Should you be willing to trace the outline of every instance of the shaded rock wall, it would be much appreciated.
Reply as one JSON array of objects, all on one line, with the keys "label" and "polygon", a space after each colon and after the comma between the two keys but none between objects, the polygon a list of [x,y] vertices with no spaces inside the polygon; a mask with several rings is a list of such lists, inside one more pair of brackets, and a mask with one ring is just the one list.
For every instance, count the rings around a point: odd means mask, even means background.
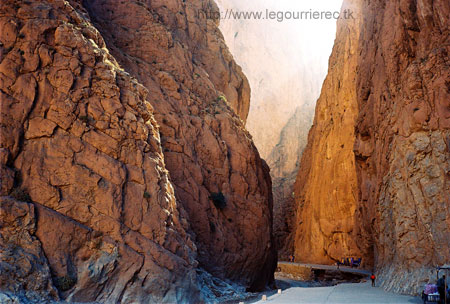
[{"label": "shaded rock wall", "polygon": [[0,200],[0,256],[0,303],[17,303],[28,300],[33,301],[59,299],[57,290],[54,286],[47,260],[41,247],[41,244],[35,236],[36,231],[35,210],[33,205],[23,202],[19,202],[11,198],[2,198]]},{"label": "shaded rock wall", "polygon": [[[450,4],[446,1],[406,1],[385,2],[346,1],[343,6],[353,6],[356,10],[356,21],[338,23],[338,33],[330,63],[330,69],[317,105],[314,125],[309,136],[308,147],[303,156],[296,187],[296,200],[298,204],[298,225],[295,247],[299,259],[315,262],[333,262],[329,259],[345,254],[361,254],[367,266],[374,265],[381,285],[387,289],[412,294],[419,293],[424,284],[435,279],[433,267],[449,263],[450,226],[448,206],[450,202],[449,175],[450,158],[449,57],[449,18]],[[310,245],[313,237],[322,240],[331,231],[346,237]],[[330,137],[330,131],[336,128],[341,131]],[[334,212],[336,219],[331,218],[329,212]],[[326,193],[332,200],[319,194]],[[347,221],[340,220],[345,213]],[[329,175],[334,170],[339,174]],[[341,152],[345,157],[339,158]]]},{"label": "shaded rock wall", "polygon": [[[223,100],[216,88],[220,86],[208,70],[208,66],[214,74],[225,67],[230,75],[239,74],[241,69],[234,70],[235,65],[219,31],[215,20],[196,18],[198,11],[215,10],[210,1],[183,2],[175,1],[170,3],[153,1],[117,3],[113,1],[87,1],[87,10],[97,26],[106,39],[108,47],[124,68],[134,76],[150,90],[155,110],[155,117],[159,124],[166,165],[175,188],[176,197],[187,213],[198,249],[200,266],[220,277],[238,280],[253,288],[262,288],[272,276],[275,265],[275,248],[272,238],[272,204],[271,183],[268,167],[260,157],[242,121],[232,109],[232,104]],[[226,207],[222,209],[215,205],[210,195],[221,193],[225,196]],[[154,32],[164,33],[155,37]],[[131,15],[123,15],[125,10]],[[155,14],[160,17],[154,21]],[[221,81],[227,78],[217,77]]]},{"label": "shaded rock wall", "polygon": [[361,236],[361,243],[370,248],[373,238],[375,257],[375,266],[382,284],[387,289],[399,292],[420,293],[424,283],[435,280],[434,266],[450,263],[450,102],[450,28],[450,3],[446,1],[390,1],[385,4],[377,3],[365,3],[362,13],[365,17],[361,35],[359,66],[357,84],[358,116],[355,132],[355,151],[359,190],[359,201],[363,226]]},{"label": "shaded rock wall", "polygon": [[[33,223],[33,210],[37,210],[37,229],[26,232],[41,242],[32,250],[43,277],[49,275],[39,250],[45,254],[53,282],[43,284],[41,295],[56,298],[55,286],[60,297],[69,301],[141,302],[184,302],[201,300],[196,269],[202,267],[221,278],[235,280],[251,289],[260,289],[272,280],[277,257],[271,234],[272,218],[271,182],[267,166],[261,159],[243,125],[248,109],[248,83],[226,48],[216,24],[210,20],[197,23],[194,11],[212,3],[200,1],[188,4],[178,1],[168,3],[128,1],[47,1],[2,1],[0,8],[0,99],[1,104],[0,131],[1,193],[32,204],[13,202],[26,209]],[[224,193],[226,206],[220,209],[209,196],[215,193]],[[31,245],[8,241],[4,244],[26,251]],[[2,277],[2,289],[11,291],[9,278]],[[16,216],[7,210],[1,217]],[[209,41],[201,46],[198,41]]]}]

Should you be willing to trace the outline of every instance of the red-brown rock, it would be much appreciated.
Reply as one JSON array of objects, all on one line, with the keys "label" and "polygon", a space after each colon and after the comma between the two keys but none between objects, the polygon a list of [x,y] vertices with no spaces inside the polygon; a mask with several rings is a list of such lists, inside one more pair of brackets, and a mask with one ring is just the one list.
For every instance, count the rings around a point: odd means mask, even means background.
[{"label": "red-brown rock", "polygon": [[[48,260],[54,281],[62,297],[74,301],[181,301],[200,297],[195,280],[196,249],[186,232],[188,225],[182,222],[162,154],[158,130],[148,98],[148,90],[122,70],[106,49],[100,34],[75,10],[63,1],[22,2],[8,1],[2,3],[0,23],[18,35],[14,44],[2,50],[4,60],[0,63],[1,103],[1,143],[6,156],[2,158],[3,170],[16,173],[5,178],[15,178],[13,196],[22,193],[22,200],[29,195],[32,200],[55,211],[40,212],[36,235]],[[94,232],[105,237],[105,249],[87,250]],[[10,190],[13,181],[7,181],[4,190]],[[176,292],[177,287],[185,289],[183,294]],[[89,274],[88,266],[97,270]],[[127,257],[123,262],[118,256]]]},{"label": "red-brown rock", "polygon": [[[261,159],[243,123],[248,109],[242,112],[248,106],[239,99],[227,102],[229,95],[226,91],[226,99],[219,90],[228,78],[220,76],[222,70],[231,75],[240,75],[240,69],[233,63],[227,63],[231,58],[214,20],[201,18],[193,23],[188,20],[195,20],[199,10],[217,10],[216,6],[209,2],[197,1],[167,5],[157,2],[144,1],[140,4],[132,2],[117,3],[109,0],[88,1],[87,10],[97,27],[106,39],[106,44],[120,64],[149,89],[155,110],[155,117],[159,124],[166,165],[175,188],[176,198],[186,210],[198,250],[199,265],[217,276],[241,281],[251,289],[259,289],[272,279],[272,272],[275,267],[275,248],[272,238],[272,204],[271,183],[267,165]],[[216,206],[211,197],[223,193],[227,205],[223,209]],[[228,86],[237,92],[245,87],[230,82]],[[159,22],[155,22],[153,12],[160,16]],[[130,12],[126,16],[123,11]]]},{"label": "red-brown rock", "polygon": [[[194,302],[202,300],[197,271],[201,267],[218,277],[234,280],[251,289],[262,289],[272,280],[276,261],[276,253],[272,238],[272,209],[271,184],[267,166],[261,159],[241,119],[245,120],[249,96],[245,78],[227,50],[216,24],[210,20],[197,21],[194,12],[207,4],[199,0],[187,6],[181,1],[144,3],[135,1],[77,1],[48,0],[44,1],[3,1],[0,5],[1,50],[0,63],[0,135],[1,195],[9,194],[18,200],[32,201],[22,215],[37,223],[37,232],[27,232],[41,242],[32,253],[39,258],[41,249],[48,261],[39,260],[40,277],[47,276],[49,268],[53,284],[42,281],[41,296],[56,298],[55,285],[61,298],[71,301],[129,302]],[[214,201],[220,192],[225,195],[226,207]],[[8,208],[0,217],[15,217]],[[3,276],[8,287],[16,279]],[[219,65],[230,78],[223,76]],[[38,211],[35,218],[33,205]]]},{"label": "red-brown rock", "polygon": [[450,263],[450,122],[450,28],[450,3],[446,1],[406,1],[389,1],[384,5],[373,3],[364,3],[362,15],[367,17],[363,24],[359,49],[357,88],[358,114],[355,131],[355,151],[359,190],[359,202],[362,226],[359,242],[375,252],[375,266],[382,286],[390,290],[405,293],[421,293],[424,284],[436,280],[434,267]]},{"label": "red-brown rock", "polygon": [[[418,294],[425,283],[435,280],[435,266],[450,263],[450,214],[447,209],[450,203],[449,172],[450,168],[449,51],[449,29],[450,3],[446,1],[389,1],[385,3],[359,0],[344,2],[344,7],[352,7],[356,20],[339,21],[336,42],[330,61],[329,73],[316,108],[315,122],[309,136],[308,147],[304,154],[297,182],[298,226],[295,243],[297,259],[315,262],[329,262],[345,255],[361,255],[367,266],[373,265],[384,288],[398,292]],[[334,239],[327,237],[331,234],[340,236]]]},{"label": "red-brown rock", "polygon": [[[294,194],[297,205],[297,229],[293,239],[293,245],[296,259],[306,262],[321,263],[334,263],[348,256],[361,257],[361,252],[356,242],[356,226],[357,182],[353,148],[354,138],[354,128],[357,112],[356,89],[354,85],[356,77],[358,38],[361,18],[347,20],[343,19],[338,21],[336,41],[330,58],[328,74],[323,85],[321,95],[317,102],[314,121],[308,137],[308,143],[303,154],[294,190]],[[358,16],[360,4],[356,1],[346,1],[342,9],[351,9]]]}]

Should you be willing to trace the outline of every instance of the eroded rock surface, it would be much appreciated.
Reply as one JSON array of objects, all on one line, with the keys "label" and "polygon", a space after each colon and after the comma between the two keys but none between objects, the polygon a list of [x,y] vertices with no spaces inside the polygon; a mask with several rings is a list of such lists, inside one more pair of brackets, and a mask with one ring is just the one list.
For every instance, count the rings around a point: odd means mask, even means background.
[{"label": "eroded rock surface", "polygon": [[[69,277],[77,282],[64,297],[71,300],[93,301],[168,300],[186,300],[199,295],[195,283],[195,247],[186,232],[188,225],[181,222],[171,184],[165,167],[157,128],[148,99],[148,90],[122,70],[106,49],[100,34],[80,14],[64,1],[21,2],[8,1],[2,3],[2,61],[0,65],[2,109],[2,166],[6,172],[15,171],[15,188],[29,194],[31,199],[82,225],[84,233],[75,233],[65,224],[58,225],[63,237],[57,240],[43,233],[41,240],[54,277]],[[110,271],[117,270],[117,274],[105,273],[92,279],[98,291],[78,294],[83,285],[83,259],[78,259],[64,242],[82,243],[87,230],[97,231],[109,237],[119,255],[120,248],[128,252],[130,265],[124,269],[110,261]],[[192,294],[180,294],[175,291],[179,288],[191,289]],[[87,253],[85,259],[100,260],[94,253]],[[7,188],[13,183],[2,178]],[[54,254],[65,257],[52,260]],[[49,219],[47,225],[51,225],[56,219]],[[47,247],[48,240],[55,242]]]},{"label": "eroded rock surface", "polygon": [[355,150],[359,189],[359,204],[364,225],[358,242],[370,248],[373,241],[375,254],[375,266],[382,284],[387,289],[404,293],[420,293],[424,283],[435,280],[434,266],[450,263],[450,76],[450,3],[446,1],[391,1],[382,6],[374,3],[365,3],[362,16],[369,16],[363,23],[358,63],[357,96],[359,112],[356,127]]},{"label": "eroded rock surface", "polygon": [[[149,1],[140,3],[98,0],[89,2],[88,11],[97,26],[106,39],[108,47],[123,67],[148,88],[152,95],[155,117],[159,124],[166,165],[175,188],[176,198],[187,212],[198,250],[198,259],[202,267],[219,277],[239,280],[252,288],[261,288],[271,279],[275,264],[275,247],[271,236],[272,206],[271,184],[268,167],[260,157],[241,119],[245,119],[245,113],[237,116],[233,108],[239,113],[238,109],[221,98],[220,86],[207,70],[217,62],[214,73],[218,71],[229,55],[215,21],[210,19],[195,19],[199,11],[217,9],[210,1],[179,2]],[[224,208],[218,206],[213,197],[224,197]],[[230,74],[237,73],[231,64],[226,64]],[[161,17],[155,21],[155,14]],[[130,12],[124,16],[123,11]]]},{"label": "eroded rock surface", "polygon": [[[271,185],[267,167],[260,158],[243,124],[248,107],[248,90],[245,77],[232,59],[214,22],[197,23],[194,13],[196,8],[202,8],[208,2],[198,1],[187,6],[181,1],[144,3],[136,1],[47,1],[3,1],[0,5],[0,86],[1,118],[0,133],[1,193],[29,203],[15,203],[29,209],[20,216],[32,218],[37,209],[37,228],[22,228],[42,245],[13,246],[32,248],[40,276],[48,279],[49,270],[53,282],[41,281],[41,296],[84,302],[189,302],[201,300],[196,270],[199,266],[224,279],[232,279],[252,289],[261,289],[273,278],[276,256],[271,233]],[[226,206],[219,208],[210,197],[217,198],[219,193],[225,194]],[[195,41],[205,41],[206,36],[216,42],[196,48]],[[16,279],[2,276],[2,286],[9,286]],[[0,217],[15,217],[9,208]],[[41,259],[42,251],[48,261]]]},{"label": "eroded rock surface", "polygon": [[[450,162],[449,27],[450,5],[448,1],[393,1],[378,3],[362,1],[344,1],[344,6],[352,6],[356,20],[338,22],[338,32],[330,64],[329,73],[317,105],[314,126],[310,132],[307,150],[304,154],[297,182],[298,224],[295,247],[299,259],[314,262],[329,262],[344,255],[361,255],[366,265],[375,267],[381,286],[393,291],[416,294],[421,292],[424,284],[435,280],[434,266],[450,263],[450,215],[448,207],[450,203],[449,172]],[[327,238],[330,234],[337,237]]]},{"label": "eroded rock surface", "polygon": [[47,260],[42,250],[40,241],[35,237],[36,229],[35,210],[33,205],[25,202],[20,202],[10,198],[0,197],[0,204],[0,302],[3,303],[15,303],[23,301],[33,302],[43,300],[49,301],[58,299],[58,294],[56,289],[53,284]]}]

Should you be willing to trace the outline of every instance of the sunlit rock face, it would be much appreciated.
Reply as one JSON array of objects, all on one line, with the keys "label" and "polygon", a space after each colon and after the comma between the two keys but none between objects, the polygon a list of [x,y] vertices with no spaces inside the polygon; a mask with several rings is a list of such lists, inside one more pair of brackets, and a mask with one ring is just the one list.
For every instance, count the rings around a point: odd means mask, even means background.
[{"label": "sunlit rock face", "polygon": [[[357,202],[357,181],[353,149],[354,141],[354,130],[357,114],[357,106],[355,82],[356,76],[358,40],[360,19],[339,21],[335,42],[329,63],[329,71],[323,85],[321,95],[317,102],[313,126],[310,131],[308,139],[308,144],[303,154],[300,168],[295,185],[295,197],[297,208],[296,230],[295,237],[295,255],[298,260],[317,263],[331,263],[347,256],[360,257],[361,253],[356,243],[355,227],[356,223],[355,215]],[[352,10],[359,11],[356,3],[351,3]]]},{"label": "sunlit rock face", "polygon": [[273,149],[268,158],[268,165],[270,166],[273,185],[274,205],[274,232],[279,250],[279,256],[285,259],[293,253],[293,245],[292,232],[295,231],[295,214],[296,210],[294,200],[294,184],[303,150],[306,145],[308,133],[309,129],[305,127],[310,125],[312,117],[309,112],[304,112],[304,107],[298,107],[295,113],[288,121],[281,131],[280,137],[280,141]]},{"label": "sunlit rock face", "polygon": [[[196,282],[197,249],[187,232],[189,225],[180,212],[164,161],[158,128],[149,99],[149,91],[120,67],[108,50],[102,37],[84,13],[82,7],[62,1],[3,1],[0,10],[2,53],[0,66],[1,108],[1,195],[8,194],[16,199],[1,198],[0,226],[17,221],[22,223],[15,230],[3,229],[1,245],[2,264],[0,291],[33,298],[33,294],[59,297],[73,302],[119,302],[186,301],[199,298],[200,294]],[[21,280],[33,280],[33,276],[43,281],[40,285],[14,284]],[[10,267],[16,271],[17,276],[7,275]],[[178,288],[186,289],[185,295],[179,295]]]},{"label": "sunlit rock face", "polygon": [[349,1],[343,4],[354,11],[355,19],[338,21],[337,35],[330,62],[329,71],[317,104],[314,121],[302,159],[295,189],[296,202],[298,206],[297,229],[295,240],[295,251],[298,259],[311,262],[333,263],[344,256],[361,256],[366,266],[374,266],[381,285],[389,290],[415,294],[420,293],[425,283],[435,280],[434,266],[450,263],[450,215],[448,207],[450,203],[450,160],[449,29],[450,3],[446,1],[391,1],[384,3],[360,0]]},{"label": "sunlit rock face", "polygon": [[[77,302],[132,303],[195,303],[204,301],[203,284],[221,284],[218,278],[232,280],[251,290],[259,290],[272,282],[277,260],[272,234],[272,205],[271,182],[267,165],[260,157],[243,122],[247,116],[249,97],[247,80],[231,56],[214,21],[197,18],[196,12],[201,9],[217,10],[217,5],[208,1],[88,1],[17,1],[0,1],[0,171],[0,300],[16,301],[17,297],[62,300]],[[222,295],[219,287],[214,296]]]},{"label": "sunlit rock face", "polygon": [[325,76],[328,58],[334,37],[335,20],[285,20],[281,22],[274,20],[261,20],[227,17],[240,12],[264,12],[268,10],[276,12],[299,11],[317,8],[325,10],[339,10],[339,2],[319,1],[315,3],[307,3],[303,1],[259,1],[219,0],[218,3],[224,19],[220,20],[220,26],[228,46],[248,77],[251,88],[251,105],[246,127],[252,135],[259,152],[269,165],[273,182],[274,204],[274,228],[280,256],[286,257],[286,237],[292,229],[293,209],[293,184],[298,170],[299,160],[306,144],[307,134],[312,122],[315,102],[319,95],[322,82]]}]

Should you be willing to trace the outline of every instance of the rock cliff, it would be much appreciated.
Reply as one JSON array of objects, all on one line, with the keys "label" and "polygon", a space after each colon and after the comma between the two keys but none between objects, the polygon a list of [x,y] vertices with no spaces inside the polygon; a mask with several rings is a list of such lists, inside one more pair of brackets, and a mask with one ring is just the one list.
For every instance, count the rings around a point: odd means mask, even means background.
[{"label": "rock cliff", "polygon": [[313,126],[309,133],[307,146],[303,154],[297,179],[294,188],[294,194],[297,206],[297,228],[294,239],[296,258],[305,262],[330,263],[346,256],[360,256],[360,251],[355,240],[355,217],[357,198],[357,181],[353,149],[354,141],[354,129],[357,116],[357,105],[355,84],[358,50],[359,25],[360,19],[358,1],[346,1],[342,9],[352,9],[358,18],[348,20],[344,19],[338,20],[336,38],[332,53],[330,57],[328,74],[323,84],[321,94],[317,102]]},{"label": "rock cliff", "polygon": [[[327,62],[332,46],[331,33],[334,28],[335,20],[285,20],[281,22],[274,20],[260,20],[253,18],[239,17],[239,13],[258,12],[267,10],[280,11],[299,11],[317,8],[321,3],[294,1],[249,0],[245,1],[235,0],[218,0],[222,15],[220,28],[232,53],[247,75],[252,88],[251,92],[252,100],[246,126],[253,138],[259,152],[269,165],[273,182],[274,208],[274,233],[280,258],[287,258],[285,247],[286,238],[292,230],[292,223],[295,216],[292,192],[302,151],[306,145],[308,131],[311,126],[314,114],[314,105],[320,93],[320,88],[327,71]],[[314,27],[314,32],[310,31],[310,27]],[[331,4],[325,8],[332,9]],[[329,35],[331,40],[326,39]]]},{"label": "rock cliff", "polygon": [[[11,301],[18,297],[88,302],[190,302],[204,299],[198,274],[202,268],[219,278],[236,281],[252,290],[261,289],[272,280],[277,259],[272,237],[272,201],[270,176],[243,124],[248,112],[250,94],[247,80],[233,60],[214,21],[198,18],[196,10],[217,9],[213,2],[205,1],[74,1],[51,0],[37,1],[8,1],[0,3],[0,117],[1,213],[0,296]],[[31,279],[37,282],[33,284],[23,283]]]},{"label": "rock cliff", "polygon": [[271,168],[271,175],[273,182],[273,187],[274,205],[273,209],[274,215],[274,236],[277,243],[278,253],[279,257],[286,260],[292,253],[292,234],[295,230],[296,219],[295,218],[296,212],[294,194],[294,186],[298,171],[303,150],[306,147],[308,135],[308,128],[312,123],[311,108],[314,108],[314,104],[310,103],[302,106],[298,107],[294,114],[288,121],[285,126],[281,131],[279,143],[274,148],[267,159],[269,167]]},{"label": "rock cliff", "polygon": [[419,293],[424,284],[435,279],[434,266],[450,263],[450,215],[448,207],[450,202],[449,173],[450,162],[449,53],[450,49],[449,20],[450,5],[448,1],[390,1],[384,2],[361,1],[344,1],[344,8],[352,8],[356,19],[339,21],[337,35],[329,67],[329,72],[317,104],[314,125],[309,134],[308,146],[303,155],[295,191],[298,206],[295,251],[298,259],[313,262],[331,262],[345,256],[362,256],[366,266],[374,266],[382,286],[395,292]]},{"label": "rock cliff", "polygon": [[[233,69],[235,65],[218,29],[216,20],[196,18],[200,11],[214,12],[217,8],[212,2],[148,1],[141,4],[130,2],[119,3],[99,0],[90,2],[86,6],[96,25],[106,39],[106,44],[120,64],[149,89],[154,99],[155,117],[159,124],[166,165],[175,188],[177,199],[187,212],[198,250],[199,263],[212,273],[220,277],[240,280],[254,289],[262,289],[272,275],[275,263],[275,248],[272,238],[272,205],[271,182],[267,165],[260,157],[238,114],[245,120],[248,109],[248,90],[244,101],[227,102],[228,96],[224,97],[217,89],[227,77],[223,76],[211,77],[212,73],[235,74],[241,77],[236,89],[233,85],[233,75],[228,86],[236,91],[244,90],[248,83],[239,69]],[[147,28],[154,18],[154,14],[160,16],[159,22]],[[123,11],[140,18],[129,18]],[[153,33],[160,31],[167,34],[157,36]],[[242,105],[233,109],[233,104],[238,102]],[[236,95],[244,98],[242,93]]]},{"label": "rock cliff", "polygon": [[365,17],[360,38],[358,65],[357,90],[358,112],[355,131],[355,151],[359,190],[359,211],[362,225],[358,240],[368,250],[374,243],[375,264],[382,286],[397,292],[419,293],[424,284],[435,279],[434,267],[450,263],[450,63],[450,3],[446,1],[390,1],[385,4],[365,2],[361,14]]}]

